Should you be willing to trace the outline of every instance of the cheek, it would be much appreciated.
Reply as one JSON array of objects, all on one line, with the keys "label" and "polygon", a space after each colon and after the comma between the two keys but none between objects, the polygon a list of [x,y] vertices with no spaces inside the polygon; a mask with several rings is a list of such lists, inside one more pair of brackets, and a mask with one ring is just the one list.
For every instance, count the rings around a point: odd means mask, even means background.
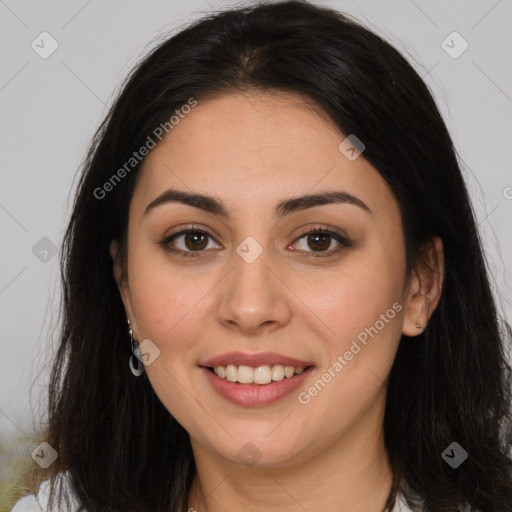
[{"label": "cheek", "polygon": [[328,278],[317,281],[317,287],[307,281],[303,287],[303,293],[314,303],[322,318],[328,319],[334,331],[338,332],[341,326],[345,329],[375,322],[395,301],[400,301],[402,297],[403,280],[405,268],[400,256],[389,254],[382,251],[367,252],[355,255],[345,264],[340,265],[340,271],[331,273]]},{"label": "cheek", "polygon": [[[309,297],[305,301],[330,330],[323,340],[325,351],[321,371],[311,387],[302,390],[301,403],[308,403],[307,407],[316,408],[318,419],[328,415],[336,426],[336,433],[340,429],[347,429],[361,418],[383,392],[383,385],[393,363],[401,333],[403,268],[400,258],[382,251],[376,251],[357,258],[329,280],[321,281],[321,286],[316,288],[310,283],[302,289],[303,295]],[[317,423],[318,428],[326,428]]]},{"label": "cheek", "polygon": [[206,295],[213,285],[212,279],[205,273],[200,274],[195,279],[190,271],[185,272],[173,268],[167,263],[162,263],[161,258],[142,253],[138,254],[134,251],[129,268],[130,286],[133,306],[138,328],[140,340],[149,339],[160,349],[158,358],[145,369],[154,391],[166,408],[178,419],[187,430],[194,429],[193,417],[200,417],[204,411],[197,405],[200,401],[190,382],[190,368],[196,364],[197,341],[204,336],[204,322]]},{"label": "cheek", "polygon": [[319,286],[313,286],[313,282],[306,282],[302,289],[303,297],[309,297],[305,301],[328,328],[326,342],[331,365],[338,357],[346,355],[346,359],[350,361],[351,372],[361,366],[374,366],[379,369],[379,375],[391,366],[401,334],[402,291],[404,282],[405,258],[398,239],[394,250],[384,247],[384,240],[381,246],[371,250],[365,250],[346,261],[345,265],[340,266],[340,271],[332,274],[330,279],[322,279]]},{"label": "cheek", "polygon": [[194,317],[201,313],[202,307],[201,300],[208,292],[213,284],[207,274],[193,273],[189,270],[185,271],[173,267],[155,251],[151,252],[142,250],[138,253],[134,250],[128,269],[132,302],[139,332],[141,339],[148,338],[167,351],[171,348],[175,350],[179,350],[187,346],[187,340],[193,341],[194,337],[194,330],[199,328],[200,323],[193,321]]}]

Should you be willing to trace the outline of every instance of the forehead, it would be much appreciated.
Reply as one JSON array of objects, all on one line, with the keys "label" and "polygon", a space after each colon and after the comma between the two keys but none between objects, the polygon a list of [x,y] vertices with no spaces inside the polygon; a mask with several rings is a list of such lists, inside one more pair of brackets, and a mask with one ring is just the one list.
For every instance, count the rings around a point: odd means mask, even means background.
[{"label": "forehead", "polygon": [[346,137],[320,108],[298,96],[282,93],[260,93],[256,94],[226,94],[201,101],[177,122],[172,129],[145,159],[134,198],[135,206],[142,209],[166,189],[173,188],[217,196],[242,214],[256,204],[261,208],[272,208],[285,197],[342,189],[360,198],[375,211],[386,210],[389,215],[398,214],[397,204],[386,182],[367,160],[361,157],[351,161],[339,149],[339,145]]}]

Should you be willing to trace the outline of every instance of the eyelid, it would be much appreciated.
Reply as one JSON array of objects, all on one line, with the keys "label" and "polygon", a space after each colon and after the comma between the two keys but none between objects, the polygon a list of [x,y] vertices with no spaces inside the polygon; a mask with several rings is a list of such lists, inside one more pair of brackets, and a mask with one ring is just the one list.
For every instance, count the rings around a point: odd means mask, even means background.
[{"label": "eyelid", "polygon": [[[315,259],[325,257],[325,258],[334,256],[347,247],[353,247],[349,238],[344,234],[326,226],[316,225],[297,235],[289,246],[294,244],[299,240],[305,237],[316,233],[323,234],[335,239],[339,246],[338,248],[315,252],[311,251],[293,250],[299,253],[305,258],[311,258]],[[158,243],[167,251],[186,257],[199,257],[202,255],[210,254],[211,250],[204,249],[196,251],[186,251],[172,247],[169,245],[174,239],[189,233],[198,233],[203,234],[211,238],[217,244],[221,245],[216,239],[214,235],[210,233],[208,229],[195,225],[181,227],[181,229],[166,236]]]},{"label": "eyelid", "polygon": [[336,230],[316,224],[316,226],[309,229],[297,236],[292,243],[292,245],[303,238],[312,235],[316,233],[325,235],[335,239],[338,244],[337,248],[317,252],[313,251],[304,251],[298,250],[301,256],[302,257],[308,259],[314,259],[334,257],[335,256],[348,247],[353,247],[353,245],[347,236]]},{"label": "eyelid", "polygon": [[169,245],[173,240],[181,236],[191,233],[198,233],[203,234],[207,236],[216,243],[220,245],[215,236],[205,228],[195,225],[189,225],[191,226],[186,226],[166,236],[158,243],[167,251],[178,254],[185,257],[193,257],[198,256],[202,253],[208,253],[212,250],[189,251],[185,251],[181,249],[176,248]]}]

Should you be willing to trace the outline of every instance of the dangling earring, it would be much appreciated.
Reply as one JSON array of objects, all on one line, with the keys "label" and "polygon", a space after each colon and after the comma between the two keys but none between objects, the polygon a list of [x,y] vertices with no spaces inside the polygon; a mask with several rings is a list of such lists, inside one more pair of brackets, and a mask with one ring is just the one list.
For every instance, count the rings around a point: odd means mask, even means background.
[{"label": "dangling earring", "polygon": [[[417,322],[416,326],[418,329],[422,329],[422,325],[418,322]],[[425,293],[422,289],[419,293],[419,295],[425,295]]]},{"label": "dangling earring", "polygon": [[[143,364],[137,355],[140,355],[140,349],[137,341],[137,347],[134,346],[133,331],[130,326],[129,331],[131,348],[132,354],[130,355],[129,362],[130,369],[133,375],[138,377],[144,372],[144,368]],[[131,320],[127,319],[129,327],[130,325],[130,321]]]}]

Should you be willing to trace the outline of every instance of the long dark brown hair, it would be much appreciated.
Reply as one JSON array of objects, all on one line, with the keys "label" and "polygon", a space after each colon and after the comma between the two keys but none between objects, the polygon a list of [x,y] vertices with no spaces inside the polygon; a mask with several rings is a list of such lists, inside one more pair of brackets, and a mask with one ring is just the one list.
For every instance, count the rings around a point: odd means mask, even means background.
[{"label": "long dark brown hair", "polygon": [[[115,238],[125,251],[128,209],[141,163],[134,166],[99,199],[97,189],[103,187],[161,125],[192,98],[199,102],[215,94],[246,91],[285,91],[307,97],[326,112],[344,134],[356,134],[365,144],[364,156],[387,181],[400,205],[404,228],[408,276],[422,256],[426,241],[439,235],[444,245],[445,273],[441,298],[424,332],[412,340],[403,336],[390,374],[384,425],[385,442],[394,474],[394,492],[388,503],[392,505],[399,489],[414,510],[419,503],[425,512],[456,511],[465,506],[484,512],[512,512],[511,370],[505,349],[511,337],[510,327],[498,317],[475,219],[454,146],[431,93],[413,67],[388,43],[344,14],[302,1],[287,1],[227,10],[201,18],[160,44],[133,70],[94,138],[84,164],[61,254],[63,288],[60,339],[49,388],[49,424],[44,438],[60,455],[44,474],[53,482],[58,473],[67,469],[77,496],[88,511],[185,511],[195,466],[188,434],[159,401],[145,375],[135,379],[127,366],[130,350],[125,311],[113,275],[109,244]],[[455,470],[440,455],[454,441],[468,451],[468,459]]]}]

